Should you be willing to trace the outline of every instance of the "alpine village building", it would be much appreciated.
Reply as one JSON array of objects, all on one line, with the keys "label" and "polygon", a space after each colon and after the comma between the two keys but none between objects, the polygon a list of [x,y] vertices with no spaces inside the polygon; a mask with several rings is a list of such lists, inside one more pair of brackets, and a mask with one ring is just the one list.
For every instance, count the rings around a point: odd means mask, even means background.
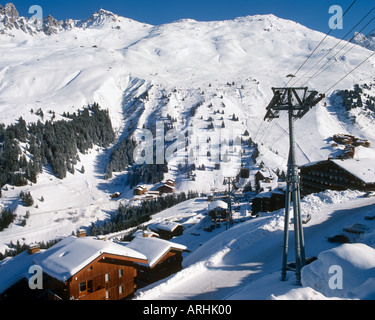
[{"label": "alpine village building", "polygon": [[[314,162],[299,166],[300,176],[301,196],[305,196],[312,193],[318,193],[327,190],[345,190],[350,189],[362,191],[375,191],[375,160],[363,158],[352,158],[330,159]],[[285,186],[279,186],[266,189],[261,187],[262,183],[267,184],[268,180],[263,174],[259,173],[256,177],[257,188],[260,192],[252,201],[252,214],[255,215],[261,212],[272,212],[285,207]]]},{"label": "alpine village building", "polygon": [[375,191],[375,160],[362,158],[360,159],[330,159],[307,164],[299,167],[300,169],[301,187],[301,193],[304,195],[321,192],[328,189],[333,190],[342,190],[351,189],[363,191]]},{"label": "alpine village building", "polygon": [[[131,298],[139,286],[144,286],[182,269],[182,252],[186,250],[185,246],[173,243],[156,237],[156,233],[148,232],[142,232],[142,236],[135,237],[131,242],[116,242],[108,240],[104,237],[87,237],[84,231],[76,236],[68,236],[47,250],[40,250],[38,246],[32,246],[26,251],[0,265],[1,276],[0,281],[0,299],[16,300],[20,299],[65,300],[118,300]],[[28,282],[31,276],[29,272],[31,266],[39,266],[42,271],[42,289],[31,290]]]}]

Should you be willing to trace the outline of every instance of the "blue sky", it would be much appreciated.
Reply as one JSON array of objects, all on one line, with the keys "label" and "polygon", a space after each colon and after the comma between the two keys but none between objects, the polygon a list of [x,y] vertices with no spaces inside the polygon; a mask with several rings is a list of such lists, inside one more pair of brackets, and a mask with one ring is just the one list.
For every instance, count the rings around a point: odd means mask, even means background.
[{"label": "blue sky", "polygon": [[[38,5],[42,7],[44,16],[50,14],[60,21],[67,18],[80,19],[86,19],[94,12],[102,8],[113,12],[119,15],[143,22],[155,25],[171,22],[184,18],[190,18],[201,21],[232,19],[240,16],[271,13],[279,17],[296,21],[308,27],[325,33],[329,31],[328,22],[331,16],[328,12],[331,5],[340,5],[344,12],[354,0],[316,0],[312,1],[292,0],[191,0],[187,1],[175,0],[66,0],[62,1],[40,0],[8,0],[14,3],[22,16],[31,16],[28,12],[28,8],[32,5]],[[331,35],[342,38],[375,4],[374,0],[358,0],[344,18],[342,30],[334,30]],[[371,16],[375,15],[375,9]]]}]

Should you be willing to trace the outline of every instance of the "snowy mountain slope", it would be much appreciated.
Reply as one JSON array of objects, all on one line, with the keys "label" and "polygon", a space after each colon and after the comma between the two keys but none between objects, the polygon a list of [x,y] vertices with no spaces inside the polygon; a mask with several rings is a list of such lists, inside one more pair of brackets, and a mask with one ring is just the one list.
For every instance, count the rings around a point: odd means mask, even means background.
[{"label": "snowy mountain slope", "polygon": [[[73,112],[87,104],[97,102],[104,108],[108,108],[119,141],[135,129],[152,128],[157,120],[165,120],[169,116],[176,119],[175,128],[183,134],[190,128],[192,141],[196,143],[193,151],[197,166],[204,164],[207,170],[195,170],[195,181],[178,171],[178,164],[190,150],[181,149],[169,162],[170,169],[166,177],[176,179],[177,191],[197,190],[207,192],[226,189],[221,183],[230,170],[236,172],[240,164],[239,149],[229,151],[234,161],[223,166],[216,171],[207,154],[212,146],[206,141],[218,139],[226,134],[221,128],[224,121],[226,131],[237,131],[241,136],[246,130],[259,146],[260,155],[258,159],[270,167],[285,170],[288,148],[287,123],[285,115],[278,122],[262,123],[266,108],[272,96],[271,86],[284,86],[288,80],[285,75],[294,72],[322,39],[324,35],[293,22],[281,19],[272,15],[243,17],[228,21],[199,22],[192,20],[182,20],[159,26],[147,25],[101,10],[87,20],[56,23],[51,17],[45,24],[52,32],[15,28],[23,21],[9,5],[7,10],[0,10],[0,21],[6,21],[0,29],[0,123],[12,124],[21,116],[28,122],[51,119],[48,110],[56,111],[56,120],[62,119],[62,112]],[[119,205],[109,200],[111,192],[120,191],[125,198],[131,198],[132,192],[125,185],[126,176],[119,172],[113,179],[106,182],[103,178],[109,155],[105,150],[92,150],[91,155],[79,156],[86,169],[83,175],[78,172],[61,181],[55,178],[47,168],[35,185],[3,191],[2,203],[15,209],[20,219],[0,235],[2,248],[22,237],[27,242],[52,239],[57,236],[69,234],[79,227],[104,218]],[[341,116],[328,98],[326,108],[323,102],[296,123],[297,154],[299,163],[326,159],[333,151],[329,139],[334,134],[344,132],[357,133],[358,126]],[[350,54],[309,83],[309,88],[323,92],[368,56],[368,50],[357,46]],[[373,82],[374,60],[370,60],[339,84],[338,88],[352,88],[355,83]],[[25,227],[19,225],[27,209],[18,203],[18,195],[21,190],[30,190],[35,197],[44,196],[45,203],[38,202],[39,208],[31,208],[30,224]],[[312,67],[338,40],[329,36],[305,68]],[[369,118],[365,118],[367,122],[361,121],[361,135],[375,143]],[[254,150],[249,147],[243,157],[249,159]],[[45,115],[42,119],[32,110],[42,109]],[[240,121],[232,121],[234,114]],[[207,129],[212,121],[214,129]]]},{"label": "snowy mountain slope", "polygon": [[364,47],[370,50],[375,50],[375,31],[367,35],[365,35],[360,33],[356,33],[354,39],[353,38],[353,43],[355,43]]},{"label": "snowy mountain slope", "polygon": [[[162,115],[171,114],[183,114],[196,101],[220,101],[217,97],[223,96],[223,103],[226,99],[231,106],[226,115],[234,113],[245,123],[240,126],[254,137],[264,114],[264,109],[271,96],[270,86],[282,86],[287,81],[286,74],[294,71],[321,39],[323,35],[290,21],[283,20],[271,15],[239,18],[232,21],[204,22],[185,20],[154,27],[122,19],[121,29],[111,28],[112,20],[103,20],[98,12],[96,21],[100,21],[100,27],[94,22],[86,24],[89,28],[83,29],[78,27],[49,36],[38,34],[34,36],[22,36],[22,41],[17,41],[17,37],[2,36],[2,51],[4,56],[0,67],[2,80],[0,84],[0,97],[3,122],[11,123],[21,115],[28,121],[35,121],[36,117],[29,114],[30,108],[62,112],[78,108],[87,103],[96,101],[109,108],[115,122],[119,111],[127,107],[121,99],[130,93],[127,83],[135,78],[151,83],[156,93],[165,91],[167,96],[177,89],[187,90],[184,97],[176,97],[165,106],[158,105],[161,100],[155,99],[145,103],[145,110],[160,107]],[[350,70],[365,56],[366,51],[359,48],[354,50],[345,62],[341,62],[311,83],[310,87],[323,91],[341,75]],[[287,124],[283,121],[281,126],[268,133],[262,125],[258,138],[263,136],[265,142],[269,147],[285,130]],[[371,67],[369,62],[369,68],[363,68],[340,84],[342,88],[350,87],[361,78],[365,80],[371,79]],[[323,149],[323,158],[327,156],[323,148],[327,146],[318,139],[313,139],[315,144],[300,157],[301,163],[314,158],[316,149]],[[312,63],[337,41],[330,37],[322,50],[316,54]],[[304,119],[300,121],[302,128],[312,122]],[[276,142],[274,149],[286,155]],[[310,127],[313,135],[317,126]],[[121,123],[116,123],[116,127],[120,129]],[[235,87],[226,85],[235,82]],[[281,145],[286,144],[283,138]]]}]

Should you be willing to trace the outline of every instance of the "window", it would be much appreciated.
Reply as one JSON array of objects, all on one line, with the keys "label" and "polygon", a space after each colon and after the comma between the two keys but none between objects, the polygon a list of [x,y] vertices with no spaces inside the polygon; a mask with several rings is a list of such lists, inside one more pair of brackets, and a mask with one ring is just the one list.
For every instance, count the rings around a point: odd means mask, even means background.
[{"label": "window", "polygon": [[87,280],[89,281],[81,282],[79,285],[79,292],[80,294],[84,294],[93,292],[93,284],[92,280]]},{"label": "window", "polygon": [[82,293],[82,292],[86,292],[87,288],[87,283],[85,282],[83,282],[79,284],[79,292]]},{"label": "window", "polygon": [[105,295],[106,299],[110,299],[110,292],[111,291],[107,290]]},{"label": "window", "polygon": [[120,278],[123,277],[123,269],[119,269],[119,276]]},{"label": "window", "polygon": [[105,275],[105,282],[109,282],[110,280],[110,274],[108,273],[106,274]]},{"label": "window", "polygon": [[119,294],[122,294],[123,292],[123,286],[121,286],[123,285],[119,286]]}]

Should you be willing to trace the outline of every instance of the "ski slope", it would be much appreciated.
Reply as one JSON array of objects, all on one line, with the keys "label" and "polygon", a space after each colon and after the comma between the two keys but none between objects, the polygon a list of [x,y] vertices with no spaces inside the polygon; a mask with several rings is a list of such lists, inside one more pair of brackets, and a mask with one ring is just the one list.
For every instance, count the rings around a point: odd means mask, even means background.
[{"label": "ski slope", "polygon": [[[357,290],[357,296],[350,296],[350,290],[332,291],[330,295],[325,292],[326,296],[314,288],[305,285],[301,288],[296,285],[294,271],[288,271],[286,282],[280,281],[281,271],[282,246],[284,219],[284,209],[272,214],[263,214],[259,217],[237,225],[227,230],[223,225],[220,230],[215,230],[213,235],[200,229],[200,236],[191,235],[188,228],[181,237],[174,238],[174,241],[189,246],[192,237],[199,238],[202,244],[184,258],[184,269],[168,279],[145,288],[138,292],[136,298],[147,300],[179,300],[183,299],[206,300],[220,300],[225,299],[250,300],[281,299],[305,299],[356,298],[373,299],[375,291],[374,286],[369,292]],[[328,243],[327,238],[343,232],[342,228],[357,223],[363,223],[373,230],[375,222],[363,219],[366,215],[374,215],[375,203],[375,198],[363,198],[363,193],[352,191],[339,192],[327,191],[321,194],[311,195],[302,200],[302,209],[304,213],[311,213],[312,218],[308,224],[304,225],[306,252],[307,257],[318,256],[321,252],[340,247],[338,244]],[[368,243],[364,250],[370,255],[374,253],[375,234],[370,230],[368,235],[358,236],[352,236],[353,246],[361,242]],[[360,284],[373,281],[374,277],[368,273],[364,277],[354,268],[344,275],[343,281],[351,282],[354,278]],[[329,278],[328,269],[320,268],[314,277],[316,282],[320,284],[318,279],[325,279]],[[288,262],[294,261],[293,232],[291,230]],[[302,281],[308,279],[309,271],[305,271]],[[198,232],[195,224],[194,233]],[[366,258],[362,258],[365,264]]]}]

